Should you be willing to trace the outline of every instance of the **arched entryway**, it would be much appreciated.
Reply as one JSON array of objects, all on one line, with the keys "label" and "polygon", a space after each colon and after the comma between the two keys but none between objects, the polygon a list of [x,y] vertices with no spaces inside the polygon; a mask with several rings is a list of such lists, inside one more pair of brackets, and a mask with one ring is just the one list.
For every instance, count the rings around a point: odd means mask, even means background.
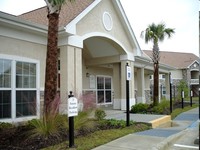
[{"label": "arched entryway", "polygon": [[126,51],[120,45],[120,44],[113,40],[108,37],[102,36],[93,36],[87,38],[83,41],[82,58],[82,68],[83,74],[82,78],[83,84],[83,94],[88,93],[92,93],[94,94],[95,102],[97,105],[102,105],[107,106],[111,105],[116,109],[121,109],[122,90],[121,87],[122,87],[121,68],[122,56],[123,56],[127,55]]}]

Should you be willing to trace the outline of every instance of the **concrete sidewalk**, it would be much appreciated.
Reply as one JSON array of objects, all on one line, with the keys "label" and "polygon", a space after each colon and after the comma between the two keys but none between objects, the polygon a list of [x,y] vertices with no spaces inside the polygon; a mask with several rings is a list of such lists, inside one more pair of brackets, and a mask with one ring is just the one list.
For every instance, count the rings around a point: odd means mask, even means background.
[{"label": "concrete sidewalk", "polygon": [[[198,123],[194,124],[198,119],[199,116],[198,111],[199,108],[196,108],[189,111],[183,113],[178,116],[173,120],[173,125],[175,126],[169,127],[159,127],[152,129],[127,135],[118,139],[115,140],[108,143],[95,148],[92,150],[110,150],[108,149],[115,150],[145,150],[143,149],[150,150],[162,150],[167,149],[168,146],[175,140],[184,135],[186,129],[198,125]],[[150,123],[154,121],[164,117],[163,115],[155,115],[135,114],[131,114],[130,119],[139,122],[146,122]],[[113,118],[118,120],[125,119],[127,114],[121,111],[106,110],[107,115],[107,119]]]}]

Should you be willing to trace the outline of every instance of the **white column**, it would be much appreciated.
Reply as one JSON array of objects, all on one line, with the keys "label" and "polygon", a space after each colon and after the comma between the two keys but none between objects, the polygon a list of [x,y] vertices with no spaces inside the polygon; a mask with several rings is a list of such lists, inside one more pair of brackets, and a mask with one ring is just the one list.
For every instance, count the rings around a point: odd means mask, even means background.
[{"label": "white column", "polygon": [[114,92],[113,90],[114,94],[113,105],[113,109],[121,109],[121,99],[120,94],[121,96],[120,83],[120,64],[114,64],[113,67],[113,86]]},{"label": "white column", "polygon": [[168,99],[169,101],[170,97],[170,85],[169,81],[170,83],[169,74],[165,74],[165,81],[166,93],[166,97],[165,95],[166,99]]},{"label": "white column", "polygon": [[126,110],[126,63],[128,62],[128,63],[131,68],[132,74],[131,72],[132,78],[129,82],[129,92],[130,96],[129,94],[130,102],[130,109],[131,107],[131,106],[135,104],[135,99],[134,84],[134,62],[128,61],[130,62],[127,61],[121,61],[121,110]]},{"label": "white column", "polygon": [[82,49],[78,48],[75,48],[75,56],[74,60],[75,66],[75,70],[74,68],[75,74],[74,72],[75,76],[75,87],[74,92],[78,95],[82,95]]},{"label": "white column", "polygon": [[125,70],[126,66],[126,62],[128,61],[121,61],[121,110],[126,110],[126,68]]},{"label": "white column", "polygon": [[144,75],[144,68],[138,68],[137,73],[137,82],[138,80],[137,84],[138,83],[137,87],[138,87],[137,95],[138,97],[137,96],[138,102],[139,103],[145,103],[145,90]]},{"label": "white column", "polygon": [[136,104],[135,93],[135,85],[134,80],[135,82],[134,77],[135,79],[134,74],[134,63],[135,62],[131,61],[129,66],[131,67],[132,73],[132,78],[129,82],[130,86],[130,109],[131,107],[131,106]]},{"label": "white column", "polygon": [[66,107],[67,109],[67,102],[68,96],[70,91],[72,91],[74,96],[75,95],[78,98],[79,95],[82,94],[82,53],[81,49],[70,46],[65,46],[60,49],[60,93],[61,101],[60,110],[58,110],[62,113],[66,113],[67,112]]}]

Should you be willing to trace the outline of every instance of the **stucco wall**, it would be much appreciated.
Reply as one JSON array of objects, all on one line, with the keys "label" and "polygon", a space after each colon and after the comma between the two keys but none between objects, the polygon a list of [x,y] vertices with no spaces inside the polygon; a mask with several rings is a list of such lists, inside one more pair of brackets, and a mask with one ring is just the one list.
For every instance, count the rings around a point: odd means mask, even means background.
[{"label": "stucco wall", "polygon": [[46,57],[46,46],[44,45],[28,42],[21,40],[19,40],[11,38],[3,37],[1,35],[0,40],[0,53],[2,54],[11,55],[15,57],[15,56],[20,57],[26,57],[26,58],[38,60],[40,63],[40,88],[43,89],[44,87],[44,81]]},{"label": "stucco wall", "polygon": [[108,76],[112,77],[113,75],[113,69],[111,68],[97,67],[98,66],[92,67],[93,66],[87,67],[83,64],[83,89],[90,89],[89,82],[90,79],[89,76],[86,76],[86,73],[88,73],[88,75],[93,75],[95,76],[95,80],[97,76]]},{"label": "stucco wall", "polygon": [[175,70],[172,70],[171,73],[173,79],[182,79],[183,78],[182,74],[182,70],[177,70],[179,69]]},{"label": "stucco wall", "polygon": [[[114,8],[110,1],[103,1],[97,5],[95,9],[94,9],[81,20],[77,25],[77,34],[81,36],[85,36],[83,35],[94,33],[94,34],[99,32],[110,36],[114,38],[118,41],[130,52],[134,49],[133,48],[131,45],[132,44],[127,36],[125,29],[124,31],[124,27],[121,22],[121,21],[118,16],[117,13]],[[113,23],[113,27],[111,31],[107,31],[104,27],[102,19],[103,17],[104,12],[108,12],[111,15]]]}]

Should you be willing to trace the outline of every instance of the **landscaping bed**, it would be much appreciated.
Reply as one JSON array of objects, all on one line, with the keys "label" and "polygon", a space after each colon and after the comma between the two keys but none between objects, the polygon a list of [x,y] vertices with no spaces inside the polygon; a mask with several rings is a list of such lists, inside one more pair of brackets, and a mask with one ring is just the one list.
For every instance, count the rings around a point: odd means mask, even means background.
[{"label": "landscaping bed", "polygon": [[[58,145],[56,149],[58,149],[58,147],[63,147],[67,148],[68,140],[68,128],[63,126],[60,126],[56,132],[47,136],[45,136],[39,133],[35,132],[32,132],[36,129],[34,127],[30,125],[30,122],[25,125],[20,126],[16,127],[6,123],[2,124],[0,124],[0,149],[3,150],[36,150],[49,147],[54,145]],[[99,137],[101,134],[105,134],[105,138],[104,141],[99,141],[92,146],[92,147],[95,146],[103,144],[126,134],[145,130],[150,129],[150,124],[131,122],[131,127],[126,127],[126,123],[125,121],[113,120],[114,119],[106,120],[102,119],[102,120],[91,119],[87,119],[87,122],[86,120],[80,124],[83,124],[76,129],[75,130],[75,140],[81,140],[80,144],[84,142],[87,143],[86,136],[90,143],[92,139],[88,137],[94,138],[93,136]],[[81,147],[78,143],[77,146]],[[64,142],[66,144],[60,144]],[[117,134],[115,133],[120,132]],[[55,146],[54,147],[53,149],[55,149]],[[76,124],[75,127],[77,126]]]}]

